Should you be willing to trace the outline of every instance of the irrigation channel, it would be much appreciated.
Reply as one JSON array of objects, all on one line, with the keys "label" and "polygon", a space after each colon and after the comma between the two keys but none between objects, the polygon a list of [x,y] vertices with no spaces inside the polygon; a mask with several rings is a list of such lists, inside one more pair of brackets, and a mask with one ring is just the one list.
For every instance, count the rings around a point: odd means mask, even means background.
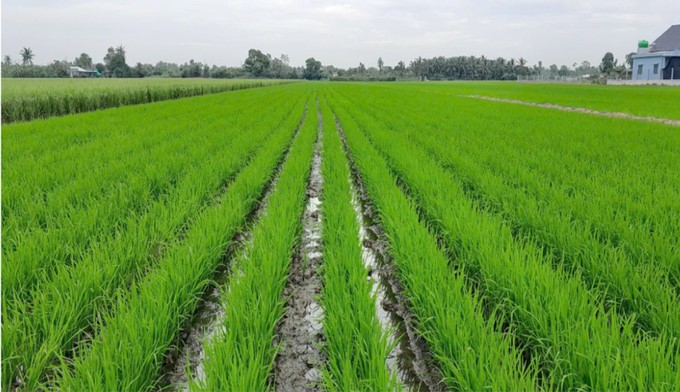
[{"label": "irrigation channel", "polygon": [[336,115],[335,122],[350,164],[351,174],[350,182],[353,206],[360,226],[360,235],[363,262],[373,283],[372,291],[376,296],[376,315],[384,331],[390,332],[389,336],[392,343],[396,342],[387,359],[387,365],[390,371],[396,373],[400,385],[408,390],[415,391],[439,391],[444,390],[440,372],[433,365],[433,357],[424,340],[416,331],[415,320],[403,292],[403,287],[397,278],[394,265],[389,256],[389,245],[374,208],[365,190],[362,178],[352,159],[340,121]]},{"label": "irrigation channel", "polygon": [[303,216],[303,231],[300,245],[292,260],[289,278],[283,293],[284,300],[288,298],[284,319],[279,323],[275,345],[281,342],[281,348],[276,359],[274,379],[276,390],[285,391],[314,391],[321,390],[321,370],[324,360],[324,356],[320,346],[323,341],[323,309],[316,300],[322,289],[322,279],[320,272],[322,261],[322,218],[321,213],[323,177],[321,172],[323,137],[321,114],[317,101],[318,130],[307,194],[307,203]]},{"label": "irrigation channel", "polygon": [[205,343],[210,340],[217,334],[224,331],[226,313],[221,299],[223,290],[229,290],[229,281],[239,274],[237,263],[231,262],[247,249],[248,242],[252,240],[252,229],[266,211],[269,199],[275,188],[284,164],[289,158],[293,143],[298,136],[308,113],[308,104],[305,109],[294,135],[287,147],[284,157],[278,164],[273,177],[267,185],[256,207],[247,218],[246,223],[243,230],[235,234],[219,266],[215,272],[212,284],[208,286],[194,314],[187,327],[181,331],[175,350],[167,358],[163,371],[164,375],[160,384],[162,390],[188,391],[190,386],[190,376],[195,381],[200,382],[205,379],[204,365],[205,355]]},{"label": "irrigation channel", "polygon": [[[322,231],[323,177],[322,173],[323,125],[320,108],[317,112],[319,126],[307,191],[307,203],[302,218],[303,228],[299,245],[292,260],[289,278],[283,293],[286,309],[285,314],[278,326],[274,345],[280,345],[270,383],[279,391],[322,391],[322,372],[325,362],[323,326],[324,311],[317,299],[322,290],[323,282],[321,271],[323,262]],[[335,122],[349,160],[351,199],[359,226],[358,239],[361,245],[362,259],[376,299],[376,315],[393,348],[385,362],[389,371],[397,376],[399,387],[412,391],[443,391],[439,370],[432,366],[433,359],[424,340],[416,333],[414,317],[410,310],[389,255],[389,245],[374,208],[365,190],[360,174],[352,161],[340,122],[336,117]],[[265,189],[256,209],[248,216],[246,227],[234,236],[211,284],[205,292],[192,318],[180,335],[173,351],[168,356],[163,371],[164,377],[159,385],[161,390],[189,390],[191,383],[204,381],[205,344],[224,330],[226,314],[221,294],[239,275],[237,257],[248,249],[248,242],[252,240],[252,229],[267,210],[268,200],[276,186],[283,164],[290,155],[291,141],[282,161],[277,166],[276,173]],[[305,112],[292,140],[296,139],[308,114],[308,106]]]}]

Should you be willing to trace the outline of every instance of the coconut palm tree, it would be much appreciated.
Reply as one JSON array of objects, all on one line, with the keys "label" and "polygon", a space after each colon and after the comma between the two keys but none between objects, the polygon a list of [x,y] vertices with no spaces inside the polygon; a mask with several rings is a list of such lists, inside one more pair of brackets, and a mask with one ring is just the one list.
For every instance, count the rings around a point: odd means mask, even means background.
[{"label": "coconut palm tree", "polygon": [[5,55],[3,59],[3,63],[1,63],[5,66],[11,66],[12,64],[12,60],[10,56],[9,55]]},{"label": "coconut palm tree", "polygon": [[33,65],[32,61],[34,57],[34,53],[30,47],[23,47],[19,54],[21,55],[22,59],[22,65]]}]

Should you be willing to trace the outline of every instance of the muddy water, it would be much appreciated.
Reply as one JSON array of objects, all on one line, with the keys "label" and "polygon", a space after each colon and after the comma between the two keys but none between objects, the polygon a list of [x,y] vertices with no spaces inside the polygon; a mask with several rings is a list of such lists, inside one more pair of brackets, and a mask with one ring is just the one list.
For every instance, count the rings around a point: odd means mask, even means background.
[{"label": "muddy water", "polygon": [[262,216],[266,214],[266,206],[279,178],[284,163],[289,157],[291,146],[298,135],[307,115],[308,108],[306,105],[302,118],[282,160],[278,164],[274,175],[265,188],[262,198],[255,209],[247,216],[245,229],[235,235],[223,259],[215,273],[212,284],[208,287],[200,301],[188,327],[182,330],[179,339],[179,349],[167,357],[163,372],[163,376],[159,385],[161,390],[188,391],[190,382],[187,372],[191,375],[193,383],[205,380],[204,364],[205,356],[205,343],[211,340],[215,335],[224,331],[226,311],[222,302],[222,288],[229,290],[229,281],[233,282],[243,274],[239,271],[237,263],[230,262],[252,245],[252,229]]},{"label": "muddy water", "polygon": [[[385,361],[389,370],[397,375],[397,379],[403,388],[412,391],[444,391],[441,374],[437,368],[431,365],[432,357],[424,340],[415,331],[415,321],[403,294],[403,288],[397,278],[395,268],[388,254],[388,243],[358,172],[350,159],[351,174],[350,183],[352,194],[352,201],[360,226],[359,235],[361,240],[363,261],[369,272],[369,278],[373,283],[372,289],[376,296],[376,314],[384,331],[387,331],[391,342],[398,342]],[[336,117],[336,123],[346,152],[348,148],[341,125]]]},{"label": "muddy water", "polygon": [[[303,215],[303,229],[300,247],[292,262],[288,283],[284,291],[284,298],[289,298],[285,315],[278,330],[277,341],[282,345],[276,360],[274,381],[277,391],[321,391],[321,371],[325,357],[319,346],[323,339],[323,309],[316,300],[322,290],[322,278],[319,273],[322,262],[322,220],[320,208],[322,203],[321,196],[323,181],[321,170],[322,129],[320,124],[315,148],[309,184],[307,191],[308,202]],[[319,124],[322,123],[318,112]]]}]

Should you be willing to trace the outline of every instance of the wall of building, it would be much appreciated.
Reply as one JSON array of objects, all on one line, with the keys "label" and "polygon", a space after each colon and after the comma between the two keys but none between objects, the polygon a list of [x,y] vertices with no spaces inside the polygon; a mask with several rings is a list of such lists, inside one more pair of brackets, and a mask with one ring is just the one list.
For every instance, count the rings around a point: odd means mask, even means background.
[{"label": "wall of building", "polygon": [[[633,60],[632,76],[632,80],[661,80],[662,78],[663,67],[665,66],[664,58],[661,56],[646,56],[644,57],[634,57]],[[658,70],[656,74],[654,74],[654,65],[658,63]],[[638,75],[638,69],[641,64],[642,66],[642,73]]]},{"label": "wall of building", "polygon": [[624,85],[656,85],[671,86],[675,86],[680,87],[680,80],[643,80],[607,80],[607,85],[617,86]]}]

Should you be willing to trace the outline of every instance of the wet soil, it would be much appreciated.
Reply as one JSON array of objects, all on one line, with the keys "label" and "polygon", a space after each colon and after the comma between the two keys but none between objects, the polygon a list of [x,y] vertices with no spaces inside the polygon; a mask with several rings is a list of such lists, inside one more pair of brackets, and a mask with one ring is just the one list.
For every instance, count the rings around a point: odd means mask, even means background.
[{"label": "wet soil", "polygon": [[553,109],[571,112],[575,112],[614,118],[620,118],[640,121],[655,122],[673,126],[680,126],[680,120],[667,119],[648,116],[639,116],[618,112],[603,112],[585,108],[564,106],[548,103],[538,103],[519,100],[493,97],[476,95],[462,95],[462,97],[478,99],[497,102],[510,103],[545,108]]},{"label": "wet soil", "polygon": [[319,112],[319,127],[307,192],[308,202],[303,215],[303,231],[300,245],[292,261],[288,282],[284,290],[283,297],[288,299],[285,314],[279,326],[276,341],[282,345],[276,360],[274,379],[274,384],[277,391],[321,391],[321,370],[326,357],[320,347],[324,340],[323,333],[323,310],[317,301],[322,289],[323,281],[319,272],[322,264],[322,220],[320,207],[322,203],[321,196],[323,181],[321,170],[321,154],[323,139],[320,114]]},{"label": "wet soil", "polygon": [[224,330],[226,312],[221,300],[223,288],[228,289],[229,280],[238,274],[238,266],[232,262],[234,256],[245,250],[252,239],[252,229],[266,211],[266,206],[279,178],[284,163],[288,158],[292,146],[299,133],[308,111],[307,105],[301,120],[293,137],[275,170],[275,174],[265,187],[261,197],[256,206],[247,217],[243,230],[235,234],[223,258],[215,272],[213,280],[204,293],[190,321],[180,334],[174,349],[167,355],[158,389],[163,390],[188,391],[190,382],[188,377],[189,373],[194,381],[202,381],[205,377],[203,365],[205,358],[204,344],[214,336]]},{"label": "wet soil", "polygon": [[336,116],[336,125],[339,132],[350,163],[351,173],[350,183],[353,194],[352,200],[360,225],[360,236],[362,243],[362,254],[365,265],[369,272],[369,277],[373,282],[373,290],[376,294],[376,314],[384,330],[392,331],[390,338],[392,342],[397,341],[397,344],[389,355],[386,364],[389,370],[396,373],[401,386],[412,391],[444,391],[441,372],[434,365],[433,357],[425,341],[416,331],[415,318],[409,307],[408,300],[403,293],[403,287],[398,279],[394,264],[390,257],[388,241],[379,221],[377,213],[368,196],[359,173],[351,158],[342,127]]}]

